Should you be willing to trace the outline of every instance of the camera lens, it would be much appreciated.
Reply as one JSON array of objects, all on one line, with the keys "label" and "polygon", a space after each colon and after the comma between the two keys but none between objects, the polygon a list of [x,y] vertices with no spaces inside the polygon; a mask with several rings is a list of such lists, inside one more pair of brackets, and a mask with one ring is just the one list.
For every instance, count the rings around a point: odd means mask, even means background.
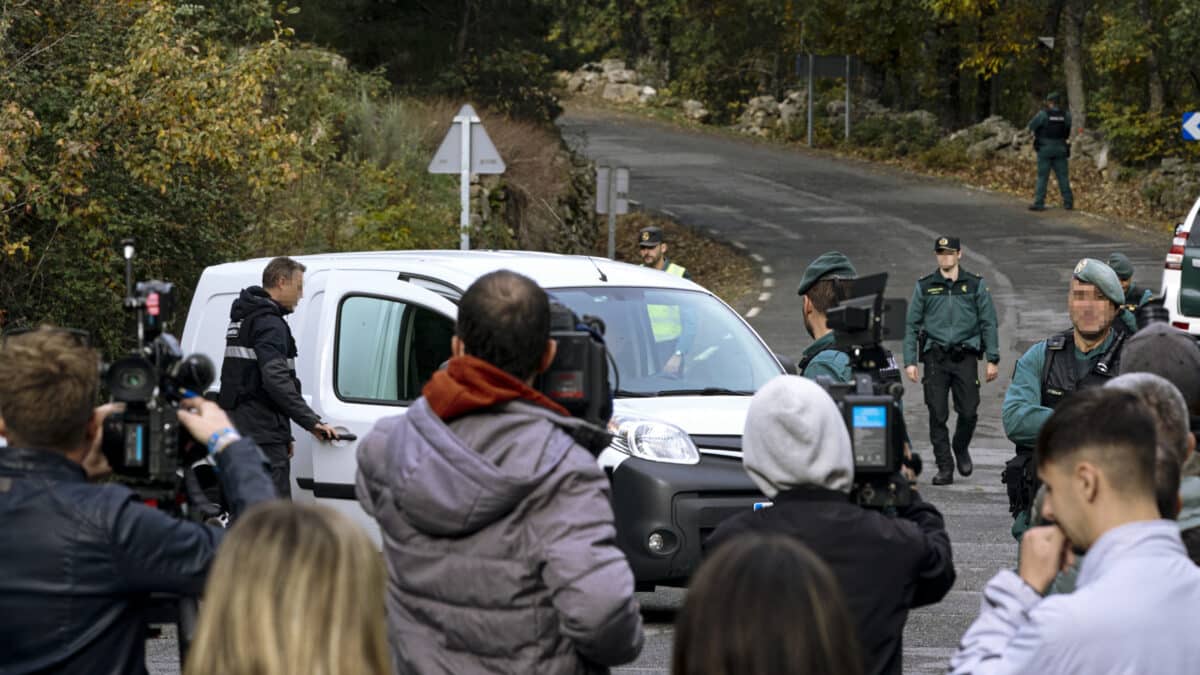
[{"label": "camera lens", "polygon": [[143,386],[144,379],[142,373],[137,371],[131,371],[122,374],[122,378],[121,385],[130,389],[137,389]]}]

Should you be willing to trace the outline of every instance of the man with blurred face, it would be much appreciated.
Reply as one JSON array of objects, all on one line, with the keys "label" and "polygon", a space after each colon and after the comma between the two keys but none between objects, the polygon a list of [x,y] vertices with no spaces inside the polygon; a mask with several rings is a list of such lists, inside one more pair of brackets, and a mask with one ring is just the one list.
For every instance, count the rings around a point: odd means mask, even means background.
[{"label": "man with blurred face", "polygon": [[[1196,607],[1200,605],[1200,570],[1188,559],[1176,523],[1160,518],[1155,476],[1157,440],[1154,417],[1135,394],[1112,386],[1078,392],[1059,406],[1041,430],[1037,443],[1036,467],[1046,489],[1042,517],[1053,524],[1030,528],[1023,536],[1018,571],[1002,570],[985,586],[980,614],[964,636],[950,665],[952,673],[1076,673],[1193,672],[1200,661],[1200,642],[1193,638]],[[1075,592],[1042,598],[1059,571],[1085,552]]]},{"label": "man with blurred face", "polygon": [[1115,273],[1103,261],[1087,258],[1080,261],[1074,268],[1068,291],[1067,306],[1072,328],[1033,345],[1018,361],[1002,407],[1002,415],[1005,433],[1016,446],[1016,456],[1006,464],[1003,479],[1007,486],[1011,512],[1014,516],[1013,535],[1018,539],[1029,526],[1031,519],[1030,509],[1037,490],[1037,478],[1032,463],[1033,447],[1041,428],[1059,403],[1078,390],[1102,385],[1118,374],[1121,350],[1128,334],[1123,322],[1113,322],[1124,299],[1124,292]]}]

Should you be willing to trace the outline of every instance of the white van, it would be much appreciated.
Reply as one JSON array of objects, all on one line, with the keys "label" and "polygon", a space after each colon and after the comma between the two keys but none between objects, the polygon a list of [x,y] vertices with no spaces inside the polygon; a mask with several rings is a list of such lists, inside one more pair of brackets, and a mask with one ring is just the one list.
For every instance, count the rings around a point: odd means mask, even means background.
[{"label": "white van", "polygon": [[[449,354],[458,297],[476,278],[494,270],[510,269],[530,277],[577,314],[599,316],[606,325],[606,343],[616,365],[609,378],[617,389],[612,427],[618,437],[598,458],[611,477],[619,543],[628,556],[640,586],[683,584],[701,560],[701,541],[724,518],[765,500],[741,467],[741,439],[749,396],[784,369],[753,329],[719,298],[696,284],[653,269],[586,257],[527,252],[414,251],[298,256],[306,270],[304,299],[287,319],[298,344],[297,370],[309,405],[341,434],[363,437],[380,417],[402,413]],[[295,427],[296,450],[292,468],[295,499],[326,503],[353,516],[378,538],[378,528],[355,501],[356,441],[321,442]],[[213,266],[204,271],[196,289],[182,337],[183,352],[209,355],[220,372],[231,303],[245,286],[259,285],[267,258]],[[650,315],[665,306],[695,318],[694,336],[680,376],[666,375],[660,367],[674,353],[677,336],[656,339]]]}]

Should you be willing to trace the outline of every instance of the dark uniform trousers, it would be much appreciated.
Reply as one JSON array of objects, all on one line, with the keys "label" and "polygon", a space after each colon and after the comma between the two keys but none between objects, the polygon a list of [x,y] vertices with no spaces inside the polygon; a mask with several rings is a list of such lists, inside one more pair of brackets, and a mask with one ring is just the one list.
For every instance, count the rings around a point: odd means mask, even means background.
[{"label": "dark uniform trousers", "polygon": [[[953,469],[955,462],[950,450],[961,454],[968,448],[976,426],[979,401],[978,359],[974,352],[946,350],[935,344],[924,353],[925,371],[923,381],[924,397],[929,413],[930,439],[938,469]],[[948,402],[948,393],[952,395],[954,407],[957,418],[954,436],[951,444],[947,424],[949,415]]]},{"label": "dark uniform trousers", "polygon": [[261,444],[260,446],[269,463],[272,482],[275,486],[278,497],[285,499],[291,499],[290,458],[288,454],[288,444],[276,444]]}]

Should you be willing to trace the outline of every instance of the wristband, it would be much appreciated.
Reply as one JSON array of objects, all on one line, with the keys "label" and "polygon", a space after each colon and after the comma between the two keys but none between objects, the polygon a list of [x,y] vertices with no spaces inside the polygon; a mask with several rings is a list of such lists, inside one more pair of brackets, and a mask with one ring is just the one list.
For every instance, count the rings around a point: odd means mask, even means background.
[{"label": "wristband", "polygon": [[230,444],[241,438],[237,431],[230,427],[226,427],[213,433],[210,437],[207,444],[208,453],[212,455],[221,451]]}]

